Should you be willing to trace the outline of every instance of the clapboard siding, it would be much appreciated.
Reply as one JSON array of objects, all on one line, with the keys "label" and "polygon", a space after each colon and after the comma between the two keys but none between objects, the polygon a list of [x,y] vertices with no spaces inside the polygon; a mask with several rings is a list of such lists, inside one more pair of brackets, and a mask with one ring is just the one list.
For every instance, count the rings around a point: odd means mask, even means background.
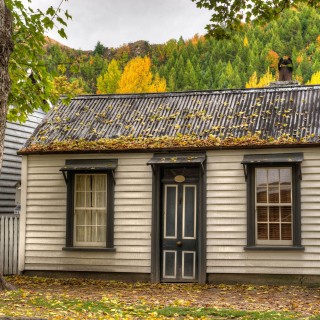
[{"label": "clapboard siding", "polygon": [[[129,154],[59,155],[27,155],[27,178],[26,211],[25,270],[82,271],[150,273],[151,260],[152,169],[146,164],[153,154],[127,153]],[[238,150],[207,151],[207,191],[206,195],[207,209],[206,239],[207,243],[207,273],[255,273],[278,274],[303,274],[308,275],[320,273],[320,191],[320,152],[315,148],[298,149]],[[305,251],[244,251],[247,241],[246,183],[242,164],[243,154],[303,152],[301,191],[302,221],[302,243],[305,247]],[[116,252],[71,252],[61,250],[65,244],[66,187],[62,174],[58,171],[65,163],[65,159],[92,159],[113,158],[118,159],[118,166],[116,170],[114,237]]]},{"label": "clapboard siding", "polygon": [[[118,272],[133,272],[150,273],[152,198],[152,168],[146,164],[153,154],[98,155],[70,155],[28,156],[27,178],[28,182],[27,189],[26,209],[27,213],[26,220],[25,270],[48,270]],[[114,241],[116,252],[71,252],[61,250],[65,245],[66,215],[66,187],[63,176],[59,170],[64,166],[66,159],[94,159],[118,158],[118,166],[116,170],[114,236]]]},{"label": "clapboard siding", "polygon": [[[305,149],[245,150],[233,151],[229,150],[223,151],[211,151],[207,153],[208,160],[207,167],[208,186],[207,197],[207,273],[255,273],[278,274],[320,274],[320,262],[319,257],[320,247],[320,152],[315,148]],[[246,184],[241,163],[244,154],[286,153],[287,152],[304,152],[304,159],[302,166],[301,196],[302,218],[302,244],[305,248],[304,252],[250,251],[243,250],[247,242],[246,209]]]},{"label": "clapboard siding", "polygon": [[5,197],[0,197],[0,214],[9,214],[14,212],[15,203],[16,183],[21,180],[21,157],[17,155],[17,151],[22,147],[46,114],[40,110],[33,113],[35,114],[29,116],[26,122],[21,124],[17,123],[7,122],[7,125],[5,133],[4,152],[4,156],[0,176],[0,195],[5,195]]}]

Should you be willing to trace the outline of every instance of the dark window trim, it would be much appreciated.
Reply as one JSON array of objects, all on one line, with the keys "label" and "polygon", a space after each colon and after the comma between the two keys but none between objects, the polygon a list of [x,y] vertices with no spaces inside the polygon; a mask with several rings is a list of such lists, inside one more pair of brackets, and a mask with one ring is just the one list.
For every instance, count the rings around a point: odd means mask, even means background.
[{"label": "dark window trim", "polygon": [[80,251],[84,252],[88,251],[99,252],[114,252],[117,250],[114,248],[106,248],[100,247],[102,248],[94,247],[63,247],[62,250],[65,251]]},{"label": "dark window trim", "polygon": [[[301,161],[297,162],[262,162],[257,162],[247,165],[247,175],[248,173],[247,182],[247,246],[243,249],[248,250],[303,250],[304,248],[301,244],[301,173]],[[293,242],[291,246],[278,246],[256,245],[255,197],[255,168],[261,167],[292,167],[292,207],[293,229]]]},{"label": "dark window trim", "polygon": [[[72,160],[77,166],[77,170],[73,170],[75,167],[69,167],[70,171],[66,167],[62,168],[67,172],[67,202],[66,225],[66,245],[62,250],[69,251],[108,251],[110,252],[115,251],[114,244],[114,172],[115,166],[106,167],[102,168],[93,166],[96,164],[100,164],[102,160],[92,161],[92,165],[88,169],[87,165],[89,160]],[[75,247],[73,243],[74,233],[73,235],[74,223],[74,182],[75,174],[82,174],[80,173],[89,174],[106,174],[108,178],[107,179],[107,208],[106,212],[107,218],[106,243],[105,247]],[[111,161],[116,164],[118,160],[111,159],[113,160],[103,160],[106,161]],[[83,164],[83,170],[79,169]]]}]

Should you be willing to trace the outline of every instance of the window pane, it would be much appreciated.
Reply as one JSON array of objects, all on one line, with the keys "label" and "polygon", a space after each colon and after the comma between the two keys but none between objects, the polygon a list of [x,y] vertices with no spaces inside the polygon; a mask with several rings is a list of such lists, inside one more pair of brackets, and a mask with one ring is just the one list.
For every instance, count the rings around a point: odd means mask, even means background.
[{"label": "window pane", "polygon": [[105,208],[106,206],[106,193],[104,192],[96,192],[96,207],[99,208]]},{"label": "window pane", "polygon": [[104,210],[98,210],[96,211],[97,219],[97,225],[104,226],[106,225],[106,215]]},{"label": "window pane", "polygon": [[106,176],[104,175],[94,175],[93,178],[93,182],[94,190],[92,191],[105,191],[106,189]]},{"label": "window pane", "polygon": [[75,207],[78,208],[84,208],[85,206],[85,192],[76,192],[75,197]]},{"label": "window pane", "polygon": [[268,224],[264,223],[258,223],[257,234],[258,239],[261,240],[268,240]]},{"label": "window pane", "polygon": [[279,212],[279,207],[270,207],[269,210],[269,221],[272,222],[276,222],[280,221]]},{"label": "window pane", "polygon": [[289,168],[281,168],[280,171],[280,183],[281,185],[288,184],[286,185],[291,185],[292,178],[291,177],[291,169]]},{"label": "window pane", "polygon": [[266,187],[267,185],[267,169],[263,169],[257,168],[256,171],[256,183],[257,187]]},{"label": "window pane", "polygon": [[284,222],[291,222],[292,220],[292,216],[291,207],[282,207],[281,210],[281,221]]},{"label": "window pane", "polygon": [[75,178],[75,190],[78,191],[85,191],[85,184],[86,180],[85,175],[76,175]]},{"label": "window pane", "polygon": [[280,193],[281,197],[280,199],[281,203],[291,203],[291,186],[289,185],[281,185]]},{"label": "window pane", "polygon": [[273,169],[269,168],[268,171],[268,185],[271,186],[278,186],[279,182],[279,169],[277,168]]},{"label": "window pane", "polygon": [[274,187],[273,186],[271,187],[270,185],[269,190],[269,203],[279,203],[279,190],[278,186]]},{"label": "window pane", "polygon": [[291,223],[289,224],[281,224],[281,230],[282,240],[292,240],[292,225]]},{"label": "window pane", "polygon": [[257,190],[257,203],[267,203],[267,187],[258,187]]},{"label": "window pane", "polygon": [[257,221],[260,222],[267,222],[268,220],[268,208],[266,207],[258,207],[257,210]]},{"label": "window pane", "polygon": [[84,226],[78,227],[80,226],[76,227],[76,241],[78,242],[82,242],[86,241],[85,236],[85,228]]},{"label": "window pane", "polygon": [[76,210],[75,213],[75,222],[74,222],[76,226],[84,226],[86,223],[85,214],[85,210]]},{"label": "window pane", "polygon": [[90,208],[94,206],[93,195],[93,193],[91,192],[86,192],[85,196],[86,206],[88,208]]},{"label": "window pane", "polygon": [[269,240],[280,240],[280,225],[278,224],[270,223],[269,226]]}]

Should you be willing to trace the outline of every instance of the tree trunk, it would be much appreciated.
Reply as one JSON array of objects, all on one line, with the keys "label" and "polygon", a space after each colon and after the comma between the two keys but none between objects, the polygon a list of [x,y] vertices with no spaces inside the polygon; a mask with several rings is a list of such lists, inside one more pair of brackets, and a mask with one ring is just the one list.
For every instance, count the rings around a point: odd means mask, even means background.
[{"label": "tree trunk", "polygon": [[[6,6],[4,0],[0,0],[0,172],[2,166],[4,143],[4,138],[6,123],[6,118],[8,107],[8,97],[10,89],[10,79],[8,69],[9,60],[11,53],[13,49],[12,32],[12,16],[9,10]],[[0,290],[12,290],[15,288],[13,286],[6,282],[1,272],[0,275]]]},{"label": "tree trunk", "polygon": [[15,290],[17,289],[12,285],[6,281],[2,273],[0,273],[0,291],[6,290],[10,291]]},{"label": "tree trunk", "polygon": [[8,97],[10,89],[10,79],[8,69],[9,60],[11,53],[13,49],[12,32],[12,16],[9,10],[6,6],[4,0],[0,0],[0,172],[2,166],[4,143],[4,138],[6,123],[6,118],[8,107]]}]

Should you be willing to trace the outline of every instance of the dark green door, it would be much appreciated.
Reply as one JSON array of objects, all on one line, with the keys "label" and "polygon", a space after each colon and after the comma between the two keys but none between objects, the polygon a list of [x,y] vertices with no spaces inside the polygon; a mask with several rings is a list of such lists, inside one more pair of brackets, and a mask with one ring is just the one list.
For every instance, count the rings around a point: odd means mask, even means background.
[{"label": "dark green door", "polygon": [[184,169],[177,168],[175,169],[165,169],[164,176],[162,180],[162,238],[161,277],[163,282],[192,282],[197,281],[197,263],[198,259],[197,252],[197,229],[198,201],[198,180],[195,175],[198,171],[193,172],[192,168]]}]

